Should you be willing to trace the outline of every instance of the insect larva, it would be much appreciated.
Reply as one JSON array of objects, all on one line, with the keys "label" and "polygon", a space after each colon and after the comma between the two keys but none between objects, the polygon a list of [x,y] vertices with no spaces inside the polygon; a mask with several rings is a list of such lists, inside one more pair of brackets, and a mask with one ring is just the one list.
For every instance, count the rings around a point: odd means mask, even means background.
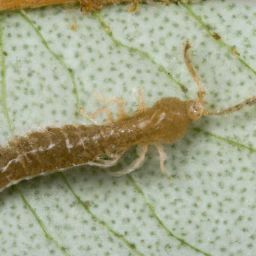
[{"label": "insect larva", "polygon": [[161,144],[173,143],[181,139],[189,127],[191,122],[203,116],[210,115],[221,115],[231,113],[241,109],[248,105],[250,106],[256,103],[256,96],[234,106],[224,110],[214,111],[210,111],[203,109],[205,93],[199,77],[195,71],[188,56],[189,42],[187,42],[184,53],[185,61],[189,71],[199,88],[197,100],[182,101],[174,97],[169,97],[163,98],[158,101],[150,108],[146,109],[141,89],[138,90],[139,100],[139,107],[137,112],[130,116],[125,114],[123,101],[118,98],[112,98],[108,99],[107,104],[112,103],[116,103],[119,108],[117,121],[113,119],[112,112],[105,106],[100,108],[93,115],[87,115],[81,109],[81,113],[88,119],[94,118],[105,110],[110,122],[103,125],[98,125],[94,124],[89,126],[81,125],[77,126],[71,125],[65,125],[59,128],[48,127],[43,132],[33,132],[24,137],[17,138],[9,142],[9,146],[5,148],[0,148],[0,191],[22,180],[32,178],[38,175],[48,174],[58,169],[65,169],[69,167],[86,164],[107,167],[115,165],[121,155],[136,144],[139,157],[126,168],[118,172],[109,173],[114,176],[120,176],[131,172],[139,167],[144,160],[149,144],[155,145],[158,150],[160,158],[160,169],[164,172],[165,153]]},{"label": "insect larva", "polygon": [[[139,2],[142,2],[142,0],[3,0],[1,1],[0,2],[0,11],[7,10],[15,10],[29,8],[36,8],[44,6],[60,4],[72,3],[79,2],[81,11],[86,14],[87,13],[93,11],[101,10],[105,5],[112,4],[116,4],[124,2],[131,3],[131,5],[126,9],[130,12],[132,12],[136,10]],[[171,2],[180,3],[198,2],[201,0],[170,0]],[[166,0],[159,0],[164,3],[168,3],[170,1]],[[147,1],[150,3],[150,0]]]}]

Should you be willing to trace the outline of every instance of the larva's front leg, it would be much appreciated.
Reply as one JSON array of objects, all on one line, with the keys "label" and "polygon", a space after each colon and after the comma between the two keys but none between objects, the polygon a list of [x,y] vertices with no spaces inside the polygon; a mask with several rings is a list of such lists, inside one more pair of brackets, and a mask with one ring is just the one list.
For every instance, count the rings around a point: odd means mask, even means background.
[{"label": "larva's front leg", "polygon": [[117,177],[122,176],[126,174],[130,173],[137,169],[141,166],[145,159],[145,154],[147,153],[148,149],[148,145],[147,145],[142,144],[137,146],[137,152],[139,156],[138,158],[133,161],[133,162],[122,170],[117,172],[108,172],[109,175]]}]

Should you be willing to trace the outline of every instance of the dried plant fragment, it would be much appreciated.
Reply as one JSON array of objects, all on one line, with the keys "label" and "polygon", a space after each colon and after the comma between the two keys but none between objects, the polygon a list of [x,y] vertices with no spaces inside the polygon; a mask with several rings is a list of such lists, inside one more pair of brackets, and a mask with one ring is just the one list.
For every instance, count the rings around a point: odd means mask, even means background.
[{"label": "dried plant fragment", "polygon": [[[15,10],[29,8],[36,8],[44,6],[54,5],[59,4],[63,4],[79,2],[81,11],[86,14],[87,13],[93,11],[101,10],[105,5],[112,4],[116,4],[126,2],[126,3],[130,3],[132,4],[128,6],[128,11],[131,12],[135,11],[137,9],[138,3],[142,1],[143,0],[1,0],[0,3],[0,11],[9,10]],[[171,0],[171,2],[178,3],[185,3],[200,2],[197,0]],[[168,3],[168,0],[162,0],[163,3]]]}]

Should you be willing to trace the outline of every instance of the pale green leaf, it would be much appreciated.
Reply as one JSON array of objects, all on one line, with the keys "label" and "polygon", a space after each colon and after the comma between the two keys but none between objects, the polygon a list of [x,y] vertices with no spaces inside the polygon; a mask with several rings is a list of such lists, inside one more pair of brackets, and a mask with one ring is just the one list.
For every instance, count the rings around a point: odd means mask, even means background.
[{"label": "pale green leaf", "polygon": [[[136,88],[143,87],[146,102],[149,107],[157,100],[166,96],[175,96],[185,100],[196,98],[198,89],[187,69],[183,58],[184,46],[188,38],[192,44],[190,54],[192,62],[202,79],[206,92],[206,109],[222,109],[236,104],[256,94],[255,80],[256,76],[256,2],[248,0],[232,0],[210,1],[192,5],[158,4],[140,5],[135,13],[127,13],[125,5],[107,6],[100,13],[85,15],[79,12],[79,8],[65,9],[59,6],[14,12],[1,12],[0,17],[1,73],[0,142],[3,147],[14,136],[22,136],[30,131],[43,129],[47,126],[60,126],[66,124],[91,124],[78,113],[80,105],[88,114],[93,112],[102,105],[93,97],[93,91],[107,97],[120,97],[125,100],[127,113],[135,111],[138,106]],[[183,138],[173,145],[164,145],[167,156],[166,169],[174,181],[169,181],[160,171],[158,155],[155,147],[150,147],[145,164],[134,173],[118,178],[113,178],[100,169],[86,166],[26,181],[7,189],[0,194],[0,255],[144,255],[255,255],[255,213],[256,123],[255,106],[227,116],[217,117],[204,117],[194,123]],[[111,171],[120,169],[137,157],[133,147]],[[101,123],[107,117],[103,115],[96,120]]]}]

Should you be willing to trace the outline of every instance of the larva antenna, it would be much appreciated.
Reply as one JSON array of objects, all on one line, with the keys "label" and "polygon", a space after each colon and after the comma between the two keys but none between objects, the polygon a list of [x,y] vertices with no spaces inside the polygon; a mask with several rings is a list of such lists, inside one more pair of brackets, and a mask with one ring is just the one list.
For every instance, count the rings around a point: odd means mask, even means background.
[{"label": "larva antenna", "polygon": [[199,89],[198,94],[198,102],[204,105],[204,100],[205,94],[206,94],[204,89],[200,78],[196,72],[189,57],[188,52],[188,51],[191,47],[190,41],[188,39],[185,46],[184,55],[184,57],[186,65],[190,73],[194,80],[197,84]]},{"label": "larva antenna", "polygon": [[198,119],[200,116],[215,115],[221,115],[230,114],[237,111],[241,110],[246,107],[249,106],[256,104],[256,96],[254,96],[234,106],[230,107],[226,109],[214,111],[210,111],[203,109],[203,105],[205,104],[204,98],[206,93],[204,89],[201,81],[193,66],[188,54],[188,50],[192,47],[189,40],[187,40],[184,51],[184,57],[186,65],[190,73],[194,80],[197,84],[199,89],[198,94],[198,99],[194,105],[192,107],[192,111],[189,112],[195,112],[200,114],[194,116],[197,118],[191,118],[194,120]]},{"label": "larva antenna", "polygon": [[203,116],[212,115],[221,115],[230,114],[237,111],[241,110],[248,106],[252,106],[252,105],[256,104],[256,96],[254,96],[234,106],[230,107],[226,109],[221,110],[213,111],[204,110]]}]

